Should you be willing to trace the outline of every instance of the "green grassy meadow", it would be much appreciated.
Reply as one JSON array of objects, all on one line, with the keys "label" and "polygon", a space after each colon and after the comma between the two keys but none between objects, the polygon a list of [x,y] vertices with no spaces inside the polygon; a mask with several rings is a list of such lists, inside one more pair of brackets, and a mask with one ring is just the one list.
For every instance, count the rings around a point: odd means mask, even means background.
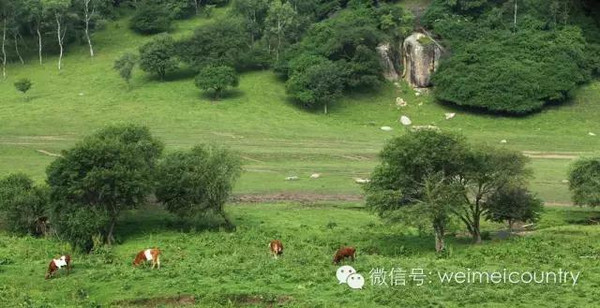
[{"label": "green grassy meadow", "polygon": [[[493,235],[504,226],[489,223],[483,229],[492,232],[492,239],[474,247],[460,234],[447,238],[453,253],[446,258],[437,258],[433,250],[433,239],[403,225],[390,226],[365,210],[361,201],[319,201],[319,196],[360,197],[361,189],[352,178],[369,176],[385,141],[406,131],[397,120],[407,114],[415,125],[436,125],[442,129],[463,133],[471,143],[492,145],[526,152],[531,158],[531,189],[549,204],[570,204],[566,180],[569,164],[577,157],[597,154],[600,147],[600,81],[579,88],[570,102],[526,117],[501,117],[468,112],[437,104],[429,94],[417,96],[405,83],[384,85],[376,92],[351,94],[330,107],[330,115],[298,109],[287,98],[284,85],[270,70],[242,74],[239,88],[230,92],[220,101],[214,102],[195,88],[190,73],[171,74],[164,83],[136,70],[130,91],[112,68],[114,60],[127,51],[133,51],[150,38],[131,33],[124,18],[110,23],[94,36],[97,57],[90,59],[86,46],[69,45],[62,72],[56,69],[56,57],[46,56],[44,66],[29,58],[25,66],[14,64],[7,68],[8,79],[0,82],[0,176],[22,171],[43,183],[46,167],[54,158],[47,153],[59,153],[98,128],[114,123],[131,122],[146,125],[166,144],[167,151],[188,148],[198,143],[217,142],[237,150],[244,159],[244,172],[233,193],[262,197],[279,194],[295,197],[315,196],[312,201],[268,203],[232,204],[226,208],[238,227],[232,234],[214,229],[208,219],[206,228],[182,232],[176,220],[152,206],[127,213],[119,227],[119,245],[91,255],[74,254],[74,273],[46,282],[42,276],[51,257],[71,249],[55,239],[19,238],[0,233],[0,307],[86,307],[171,306],[193,302],[200,307],[275,306],[320,307],[595,307],[600,296],[600,275],[598,271],[600,229],[587,218],[600,216],[599,211],[565,206],[548,207],[534,233],[502,239]],[[530,271],[563,269],[583,272],[578,285],[442,284],[438,282],[385,288],[368,284],[359,292],[337,283],[331,259],[336,248],[344,244],[357,246],[358,254],[353,266],[367,278],[371,268],[384,267],[422,268],[431,271],[476,269]],[[136,251],[158,245],[164,252],[161,270],[133,269],[130,265]],[[177,22],[173,35],[183,37],[212,19],[198,18]],[[268,257],[267,242],[280,237],[287,250],[279,261]],[[14,89],[13,82],[27,76],[34,84],[26,99]],[[394,104],[400,96],[410,105],[400,109]],[[445,112],[457,112],[455,119],[444,120]],[[299,175],[299,181],[284,181],[287,176]],[[217,9],[213,18],[226,14],[226,9]],[[308,179],[311,173],[322,173],[318,180]],[[379,130],[384,125],[393,127],[392,133]]]}]

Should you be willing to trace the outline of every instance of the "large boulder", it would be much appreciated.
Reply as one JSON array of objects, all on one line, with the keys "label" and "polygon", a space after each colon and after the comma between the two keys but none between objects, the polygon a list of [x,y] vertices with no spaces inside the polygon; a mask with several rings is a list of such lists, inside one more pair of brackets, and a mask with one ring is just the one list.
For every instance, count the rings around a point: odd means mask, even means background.
[{"label": "large boulder", "polygon": [[431,74],[437,69],[441,55],[443,50],[439,44],[429,36],[425,34],[416,32],[405,39],[402,45],[402,57],[404,70],[402,76],[412,87],[422,88],[431,86]]},{"label": "large boulder", "polygon": [[379,56],[380,63],[383,69],[383,75],[385,79],[391,81],[395,81],[399,79],[399,75],[394,65],[394,60],[393,53],[391,49],[391,45],[388,43],[382,43],[377,46],[377,52]]}]

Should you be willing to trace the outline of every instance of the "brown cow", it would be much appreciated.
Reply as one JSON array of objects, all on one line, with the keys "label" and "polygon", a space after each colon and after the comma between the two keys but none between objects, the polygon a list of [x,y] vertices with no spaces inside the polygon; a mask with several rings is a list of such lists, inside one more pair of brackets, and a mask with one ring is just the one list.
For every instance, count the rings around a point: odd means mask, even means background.
[{"label": "brown cow", "polygon": [[62,255],[60,258],[51,260],[49,264],[47,272],[45,275],[45,279],[49,279],[50,278],[60,269],[64,267],[66,268],[67,274],[67,276],[70,272],[71,268],[71,259],[70,255]]},{"label": "brown cow", "polygon": [[269,245],[270,251],[272,255],[276,258],[278,258],[278,256],[283,254],[283,245],[281,241],[279,240],[272,240]]},{"label": "brown cow", "polygon": [[355,259],[355,255],[356,249],[353,247],[350,246],[346,247],[341,247],[341,248],[337,250],[336,254],[334,255],[333,262],[335,264],[339,264],[339,262],[349,257],[353,262]]},{"label": "brown cow", "polygon": [[138,266],[143,263],[149,261],[153,262],[152,263],[152,268],[156,267],[160,270],[160,257],[161,251],[157,248],[154,248],[150,249],[146,249],[139,252],[137,254],[133,262],[133,266]]}]

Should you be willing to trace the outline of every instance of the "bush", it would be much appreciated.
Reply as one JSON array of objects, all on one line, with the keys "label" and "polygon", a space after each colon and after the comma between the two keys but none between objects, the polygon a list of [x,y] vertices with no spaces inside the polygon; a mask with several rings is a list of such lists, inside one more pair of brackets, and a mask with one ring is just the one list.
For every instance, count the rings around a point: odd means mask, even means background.
[{"label": "bush", "polygon": [[8,231],[18,234],[45,235],[48,230],[48,192],[46,188],[34,186],[33,181],[27,176],[23,174],[12,174],[0,180],[0,209],[2,224]]},{"label": "bush", "polygon": [[190,152],[176,152],[167,156],[158,166],[156,196],[159,202],[163,203],[167,210],[177,215],[181,218],[190,217],[200,217],[208,212],[212,212],[222,216],[229,227],[233,225],[227,218],[224,211],[224,205],[230,195],[234,182],[241,174],[241,162],[238,156],[226,149],[208,145],[195,146]]},{"label": "bush", "polygon": [[510,229],[512,230],[514,222],[518,221],[525,222],[535,222],[539,220],[543,207],[543,202],[525,188],[516,186],[506,186],[492,194],[485,204],[486,211],[486,218],[491,221],[498,222],[507,222]]},{"label": "bush", "polygon": [[229,87],[237,87],[239,82],[238,76],[236,72],[233,68],[226,66],[210,66],[201,70],[199,74],[195,77],[195,86],[205,91],[209,90],[213,90],[214,94],[214,99],[219,99],[220,96],[223,90],[227,89]]},{"label": "bush", "polygon": [[177,60],[175,57],[176,53],[175,46],[175,42],[171,36],[164,34],[156,37],[151,41],[145,44],[139,48],[140,57],[139,62],[140,68],[146,72],[155,74],[159,76],[162,81],[167,73],[176,69],[178,64]]},{"label": "bush", "polygon": [[26,78],[22,78],[14,83],[15,88],[20,92],[24,94],[30,90],[32,86],[32,82],[28,79]]},{"label": "bush", "polygon": [[93,236],[101,235],[109,245],[114,241],[114,230],[120,214],[123,210],[132,208],[144,202],[153,187],[153,176],[155,161],[162,151],[163,145],[154,139],[147,128],[133,125],[120,125],[105,128],[79,142],[72,148],[63,152],[63,156],[57,159],[48,167],[47,172],[53,206],[53,223],[57,225],[58,234],[75,246],[85,250],[90,249]]},{"label": "bush", "polygon": [[573,164],[569,173],[569,188],[572,194],[573,201],[576,205],[583,206],[585,205],[593,207],[600,206],[600,158],[590,158],[588,159],[580,159]]},{"label": "bush", "polygon": [[167,6],[151,2],[153,1],[144,1],[138,6],[134,15],[130,21],[130,28],[135,31],[142,34],[154,34],[162,32],[166,32],[170,30],[172,22],[172,15]]},{"label": "bush", "polygon": [[326,59],[322,64],[312,65],[303,70],[296,73],[287,81],[286,88],[289,95],[304,106],[310,108],[323,106],[325,114],[328,112],[327,108],[329,103],[334,101],[341,96],[343,88],[343,76],[338,66]]}]

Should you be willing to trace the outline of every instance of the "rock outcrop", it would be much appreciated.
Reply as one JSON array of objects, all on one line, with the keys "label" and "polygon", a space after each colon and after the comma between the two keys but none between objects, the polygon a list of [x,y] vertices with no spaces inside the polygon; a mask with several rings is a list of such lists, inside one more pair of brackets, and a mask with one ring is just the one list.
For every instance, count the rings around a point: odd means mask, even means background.
[{"label": "rock outcrop", "polygon": [[422,33],[414,33],[406,38],[402,45],[402,57],[404,70],[402,76],[412,87],[422,88],[431,86],[431,74],[437,69],[439,61],[443,51],[439,44],[430,37]]},{"label": "rock outcrop", "polygon": [[394,65],[394,60],[393,53],[391,49],[391,45],[388,43],[382,43],[377,46],[377,51],[381,65],[383,69],[383,75],[385,79],[391,81],[395,81],[399,79],[399,75]]}]

